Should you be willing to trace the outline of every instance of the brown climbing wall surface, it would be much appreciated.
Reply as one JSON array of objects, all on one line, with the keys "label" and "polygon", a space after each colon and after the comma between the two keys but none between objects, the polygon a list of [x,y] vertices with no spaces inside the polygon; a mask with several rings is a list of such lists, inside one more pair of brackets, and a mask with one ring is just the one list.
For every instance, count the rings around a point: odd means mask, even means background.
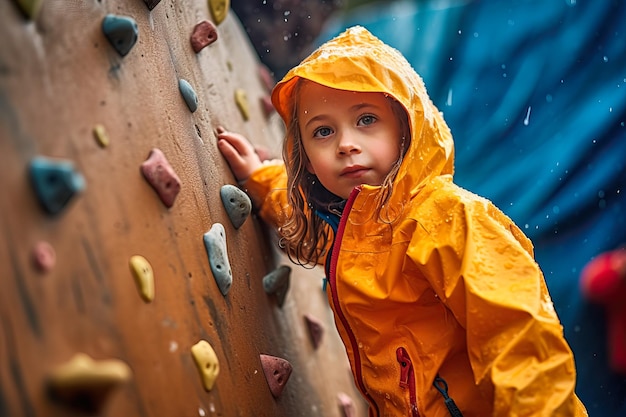
[{"label": "brown climbing wall surface", "polygon": [[[365,415],[365,408],[354,389],[345,355],[335,331],[321,286],[321,272],[293,267],[285,280],[286,259],[271,248],[272,235],[253,214],[227,213],[228,200],[222,201],[221,188],[236,183],[216,147],[214,129],[219,125],[241,132],[278,155],[281,129],[275,114],[267,117],[267,87],[258,73],[259,61],[227,1],[183,0],[39,0],[0,1],[0,211],[0,416],[267,416],[272,417]],[[206,239],[212,229],[224,238]],[[268,363],[281,367],[268,374]]]}]

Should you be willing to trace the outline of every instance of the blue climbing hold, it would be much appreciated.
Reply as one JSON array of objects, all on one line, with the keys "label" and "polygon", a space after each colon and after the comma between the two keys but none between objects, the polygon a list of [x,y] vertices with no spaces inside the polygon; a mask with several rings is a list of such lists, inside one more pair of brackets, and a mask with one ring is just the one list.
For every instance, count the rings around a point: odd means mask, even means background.
[{"label": "blue climbing hold", "polygon": [[208,256],[211,270],[222,295],[226,296],[230,289],[233,280],[231,268],[228,257],[225,232],[223,225],[219,223],[215,223],[208,232],[204,234],[203,239]]},{"label": "blue climbing hold", "polygon": [[44,209],[50,214],[57,214],[63,210],[74,196],[84,190],[85,186],[85,182],[83,176],[75,170],[72,162],[64,160],[55,160],[43,157],[36,157],[31,160],[29,169],[32,183],[37,196]]},{"label": "blue climbing hold", "polygon": [[183,98],[189,109],[192,113],[196,111],[198,106],[198,102],[196,93],[192,87],[189,82],[184,79],[179,79],[179,89]]},{"label": "blue climbing hold", "polygon": [[138,26],[135,20],[130,17],[108,14],[103,20],[102,25],[102,29],[106,37],[114,48],[122,57],[128,54],[138,39]]},{"label": "blue climbing hold", "polygon": [[231,221],[235,229],[239,229],[251,213],[252,204],[250,199],[246,193],[234,185],[227,184],[221,187],[220,193],[222,202]]}]

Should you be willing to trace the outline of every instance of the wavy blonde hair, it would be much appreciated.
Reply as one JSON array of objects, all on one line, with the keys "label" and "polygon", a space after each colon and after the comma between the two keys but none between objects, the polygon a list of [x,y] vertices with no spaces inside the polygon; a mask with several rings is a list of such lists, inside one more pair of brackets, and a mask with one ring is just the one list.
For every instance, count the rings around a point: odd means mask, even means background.
[{"label": "wavy blonde hair", "polygon": [[[291,261],[304,266],[312,266],[320,262],[326,254],[332,241],[333,231],[329,224],[314,213],[317,208],[323,208],[332,212],[342,202],[341,198],[331,193],[322,186],[315,175],[311,174],[306,168],[307,158],[302,142],[298,117],[298,102],[299,94],[305,79],[298,79],[293,89],[293,104],[291,121],[287,127],[286,136],[283,147],[283,154],[288,180],[288,200],[290,208],[286,221],[279,229],[281,247],[285,250]],[[402,105],[391,96],[387,95],[394,114],[401,122],[401,148],[400,156],[393,166],[381,185],[381,190],[377,197],[377,211],[372,214],[381,220],[381,210],[390,198],[395,177],[398,172],[410,140],[410,132],[409,123],[406,111]]]}]

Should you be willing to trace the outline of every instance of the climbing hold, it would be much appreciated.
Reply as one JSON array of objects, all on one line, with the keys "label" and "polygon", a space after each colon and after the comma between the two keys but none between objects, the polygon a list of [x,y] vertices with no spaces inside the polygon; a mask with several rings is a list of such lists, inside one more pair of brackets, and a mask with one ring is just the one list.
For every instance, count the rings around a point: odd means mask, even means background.
[{"label": "climbing hold", "polygon": [[29,169],[31,180],[38,198],[41,204],[46,211],[51,214],[56,214],[62,211],[73,197],[85,189],[85,182],[83,176],[79,173],[75,171],[73,163],[65,160],[55,160],[43,157],[36,157],[31,160]]},{"label": "climbing hold", "polygon": [[33,249],[33,260],[37,268],[42,272],[47,272],[51,270],[54,266],[56,262],[56,254],[54,249],[48,242],[42,241],[38,241],[35,245]]},{"label": "climbing hold", "polygon": [[214,24],[210,22],[205,20],[197,24],[194,28],[190,39],[193,50],[197,53],[201,51],[202,49],[216,41],[218,37],[218,33]]},{"label": "climbing hold", "polygon": [[181,188],[181,183],[179,178],[165,157],[162,151],[157,148],[153,148],[150,153],[148,159],[141,164],[141,171],[146,179],[156,191],[164,204],[168,208],[172,207]]},{"label": "climbing hold", "polygon": [[24,15],[30,19],[34,19],[38,13],[43,2],[43,0],[15,0],[18,6]]},{"label": "climbing hold", "polygon": [[276,296],[279,307],[282,307],[288,290],[290,281],[291,267],[286,265],[283,265],[263,277],[263,288],[267,294],[273,294]]},{"label": "climbing hold", "polygon": [[242,89],[235,89],[235,100],[238,107],[242,116],[245,121],[249,120],[249,107],[247,97],[245,91]]},{"label": "climbing hold", "polygon": [[251,212],[252,206],[251,200],[247,194],[237,187],[229,184],[228,184],[221,187],[220,193],[222,202],[231,221],[236,230],[237,230],[245,221]]},{"label": "climbing hold", "polygon": [[138,38],[138,26],[135,20],[130,17],[109,14],[104,17],[102,24],[102,29],[106,37],[114,48],[122,57],[128,54],[135,44]]},{"label": "climbing hold", "polygon": [[208,256],[211,269],[217,284],[222,294],[226,296],[229,291],[232,284],[232,271],[229,262],[226,243],[225,230],[222,224],[216,222],[208,232],[204,234],[203,239]]},{"label": "climbing hold", "polygon": [[104,148],[108,146],[110,142],[109,138],[103,125],[99,124],[96,124],[93,129],[93,133],[96,140],[100,147]]},{"label": "climbing hold", "polygon": [[200,340],[199,342],[192,346],[191,350],[193,358],[200,373],[203,383],[203,385],[206,391],[211,391],[218,376],[220,370],[218,358],[212,346],[206,340]]},{"label": "climbing hold", "polygon": [[189,109],[192,113],[196,111],[198,106],[198,101],[197,96],[194,90],[187,80],[183,79],[179,79],[179,89],[183,98]]},{"label": "climbing hold", "polygon": [[128,365],[122,361],[115,359],[96,361],[87,355],[79,352],[68,362],[52,370],[48,376],[48,388],[52,398],[70,407],[78,409],[86,413],[93,414],[100,410],[110,392],[118,386],[130,380],[132,372]]},{"label": "climbing hold", "polygon": [[261,81],[267,93],[270,93],[273,89],[276,83],[273,77],[271,72],[267,66],[260,64],[258,67],[258,74]]},{"label": "climbing hold", "polygon": [[271,100],[270,96],[266,95],[267,96],[262,96],[260,99],[263,110],[266,117],[268,117],[273,113],[275,109]]},{"label": "climbing hold", "polygon": [[281,395],[288,380],[292,372],[292,365],[287,360],[269,355],[261,354],[260,358],[263,370],[271,392],[274,397],[277,398]]},{"label": "climbing hold", "polygon": [[230,7],[230,0],[208,0],[209,8],[216,25],[219,25],[225,18]]},{"label": "climbing hold", "polygon": [[342,410],[344,417],[356,417],[356,409],[353,401],[351,397],[343,392],[339,392],[338,395],[339,404]]},{"label": "climbing hold", "polygon": [[144,0],[145,3],[149,10],[151,10],[155,8],[156,6],[161,0]]},{"label": "climbing hold", "polygon": [[317,349],[321,343],[324,331],[324,327],[322,323],[318,319],[311,315],[307,314],[303,316],[308,328],[310,337],[313,345],[314,349]]},{"label": "climbing hold", "polygon": [[148,303],[153,301],[155,293],[154,274],[151,266],[147,259],[140,255],[135,255],[130,258],[129,266],[133,276],[138,290],[143,300]]}]

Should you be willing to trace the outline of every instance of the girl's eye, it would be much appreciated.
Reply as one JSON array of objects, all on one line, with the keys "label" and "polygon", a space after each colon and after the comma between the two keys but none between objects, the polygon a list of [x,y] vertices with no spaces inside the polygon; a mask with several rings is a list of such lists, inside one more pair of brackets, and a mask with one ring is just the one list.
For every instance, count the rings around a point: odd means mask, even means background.
[{"label": "girl's eye", "polygon": [[333,133],[332,129],[328,127],[320,127],[314,131],[313,136],[319,138],[327,137]]},{"label": "girl's eye", "polygon": [[371,124],[375,123],[377,119],[375,116],[371,115],[365,115],[361,117],[358,122],[358,125],[363,126],[371,125]]}]

